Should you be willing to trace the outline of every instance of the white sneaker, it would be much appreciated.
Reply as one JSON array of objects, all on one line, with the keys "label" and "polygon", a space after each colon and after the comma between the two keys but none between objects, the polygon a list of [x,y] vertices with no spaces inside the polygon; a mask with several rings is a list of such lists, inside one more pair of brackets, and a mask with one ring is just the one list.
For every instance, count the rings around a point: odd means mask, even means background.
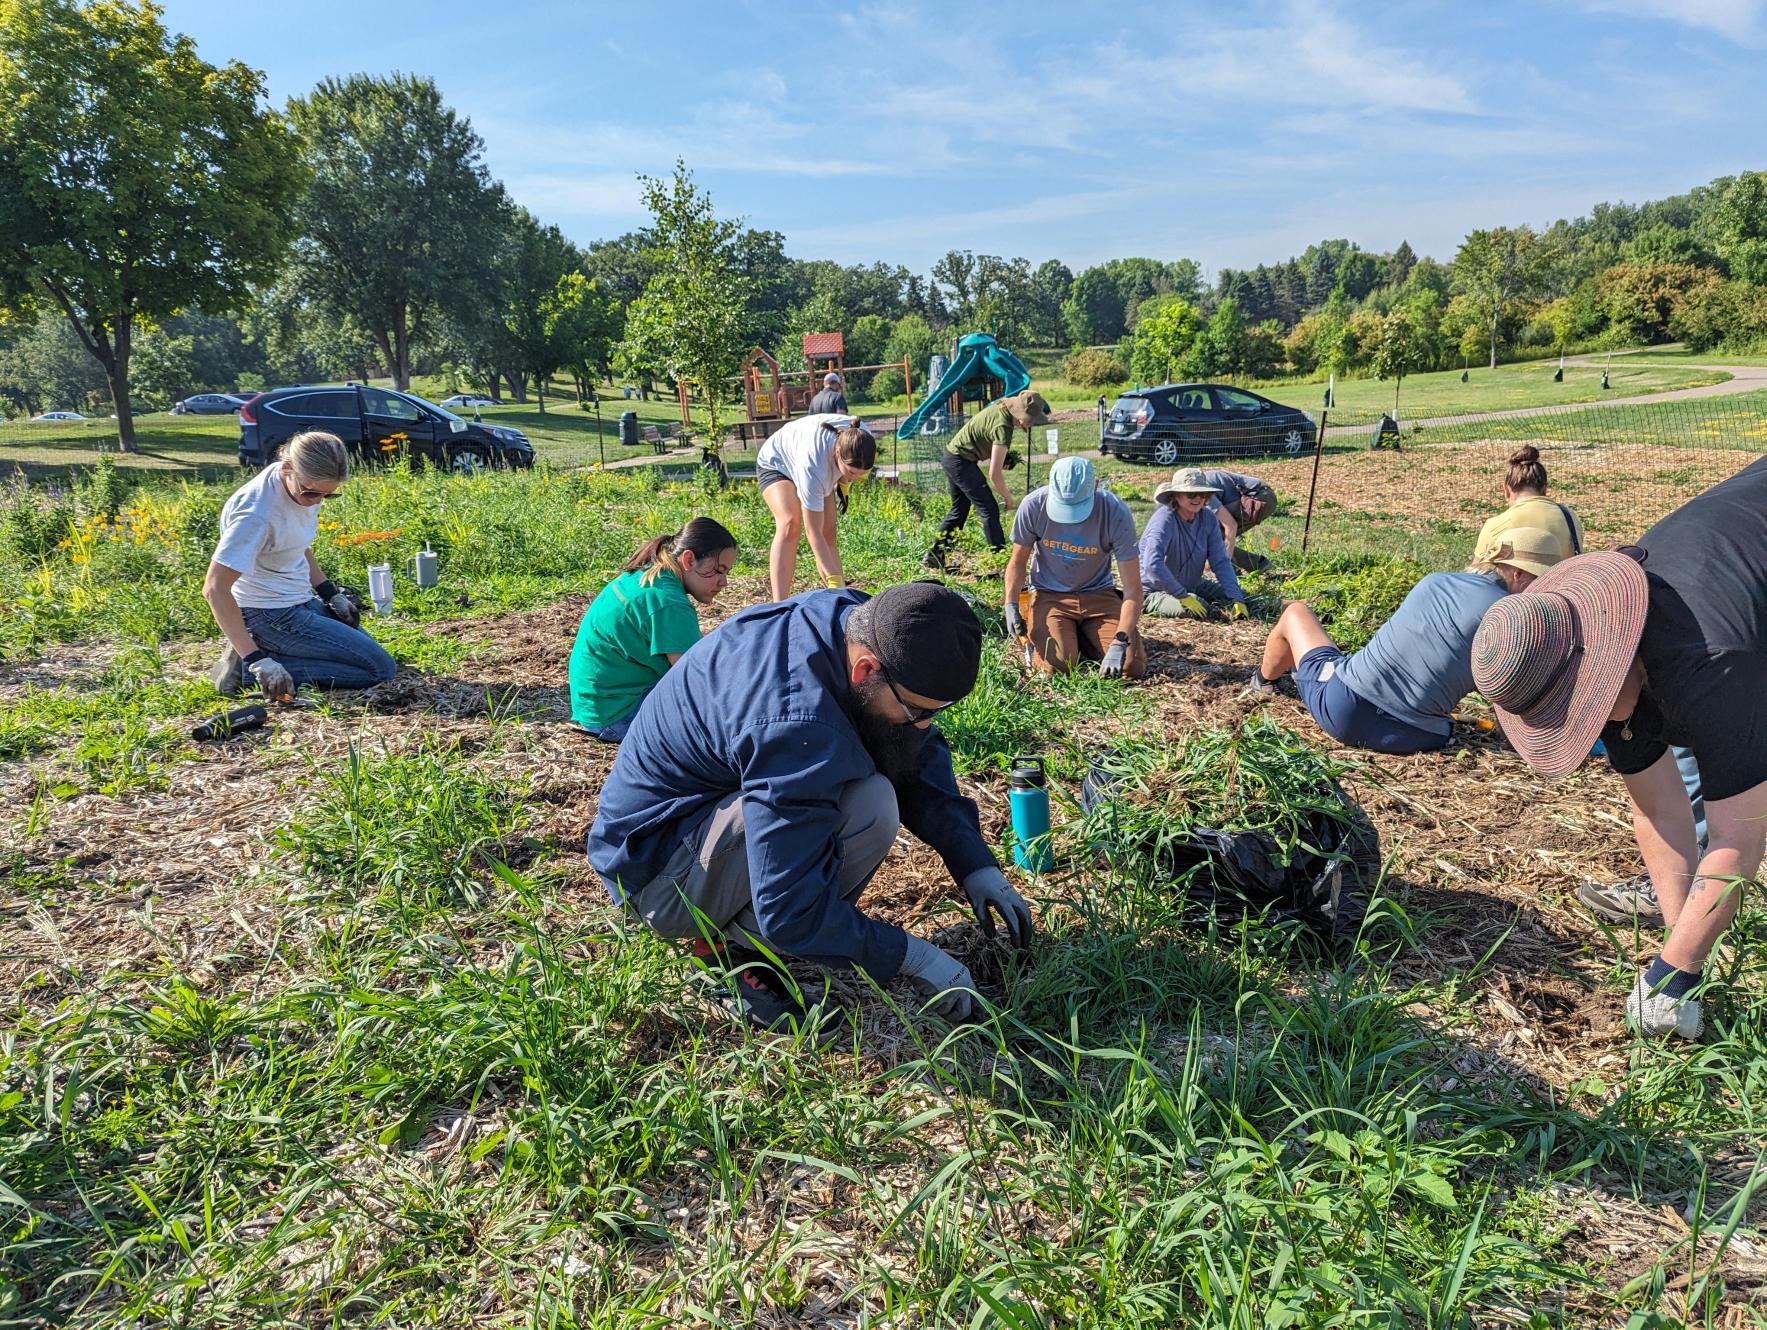
[{"label": "white sneaker", "polygon": [[1628,1021],[1637,1032],[1647,1037],[1676,1036],[1685,1039],[1697,1039],[1703,1031],[1703,1014],[1700,1002],[1690,997],[1677,999],[1660,992],[1651,992],[1641,972],[1627,1000],[1626,1007]]},{"label": "white sneaker", "polygon": [[1578,890],[1578,899],[1594,913],[1613,922],[1625,924],[1657,924],[1662,922],[1662,911],[1648,872],[1616,883],[1600,883],[1587,878]]}]

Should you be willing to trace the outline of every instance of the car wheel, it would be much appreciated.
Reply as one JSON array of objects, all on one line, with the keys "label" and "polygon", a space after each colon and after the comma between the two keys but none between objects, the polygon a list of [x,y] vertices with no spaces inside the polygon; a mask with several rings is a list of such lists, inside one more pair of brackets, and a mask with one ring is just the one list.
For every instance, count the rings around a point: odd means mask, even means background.
[{"label": "car wheel", "polygon": [[1291,455],[1300,453],[1307,445],[1306,433],[1300,426],[1290,426],[1283,429],[1276,437],[1276,446],[1278,450]]},{"label": "car wheel", "polygon": [[477,448],[462,446],[451,450],[449,456],[449,468],[452,474],[462,476],[476,475],[490,466],[489,459],[485,453]]},{"label": "car wheel", "polygon": [[1150,455],[1152,461],[1161,466],[1175,466],[1180,456],[1180,447],[1177,440],[1169,437],[1162,437],[1153,442]]}]

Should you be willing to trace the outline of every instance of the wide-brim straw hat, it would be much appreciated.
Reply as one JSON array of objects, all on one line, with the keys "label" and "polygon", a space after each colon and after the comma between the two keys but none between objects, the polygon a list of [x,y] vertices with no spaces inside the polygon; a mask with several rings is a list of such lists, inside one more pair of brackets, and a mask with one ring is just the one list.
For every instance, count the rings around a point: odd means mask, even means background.
[{"label": "wide-brim straw hat", "polygon": [[1026,389],[1017,394],[1002,399],[1006,411],[1021,428],[1029,428],[1047,423],[1052,417],[1048,402],[1034,390]]},{"label": "wide-brim straw hat", "polygon": [[1530,766],[1547,776],[1559,776],[1576,769],[1586,758],[1609,717],[1636,652],[1648,607],[1648,584],[1640,564],[1627,555],[1610,551],[1581,555],[1557,564],[1525,590],[1502,598],[1487,611],[1474,638],[1471,657],[1475,686],[1493,705],[1509,742]]},{"label": "wide-brim straw hat", "polygon": [[1200,468],[1183,468],[1174,472],[1170,480],[1162,483],[1155,491],[1153,497],[1155,502],[1159,502],[1168,494],[1203,494],[1213,496],[1217,494],[1215,487],[1207,483]]},{"label": "wide-brim straw hat", "polygon": [[1564,556],[1563,543],[1559,537],[1541,528],[1517,527],[1502,533],[1490,546],[1486,559],[1489,563],[1511,566],[1541,577],[1562,561]]}]

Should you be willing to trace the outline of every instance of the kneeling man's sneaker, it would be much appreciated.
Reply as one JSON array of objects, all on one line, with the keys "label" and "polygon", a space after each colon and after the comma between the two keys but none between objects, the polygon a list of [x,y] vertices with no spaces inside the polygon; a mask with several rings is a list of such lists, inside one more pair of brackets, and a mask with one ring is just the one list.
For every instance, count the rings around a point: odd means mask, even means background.
[{"label": "kneeling man's sneaker", "polygon": [[1617,883],[1600,883],[1586,879],[1578,891],[1578,899],[1595,914],[1613,922],[1625,924],[1660,924],[1664,919],[1648,871]]},{"label": "kneeling man's sneaker", "polygon": [[759,954],[696,939],[689,945],[692,957],[718,980],[720,999],[733,1014],[741,1016],[752,1028],[789,1034],[806,1022],[807,1011],[788,978]]},{"label": "kneeling man's sneaker", "polygon": [[222,696],[233,697],[239,695],[243,689],[241,674],[242,659],[231,644],[225,644],[219,657],[211,668],[208,676],[211,683]]},{"label": "kneeling man's sneaker", "polygon": [[1690,1040],[1698,1038],[1703,1031],[1703,1016],[1700,1002],[1690,997],[1673,998],[1663,993],[1651,992],[1641,972],[1627,1000],[1626,1011],[1629,1024],[1639,1033],[1647,1037],[1662,1037],[1673,1036]]}]

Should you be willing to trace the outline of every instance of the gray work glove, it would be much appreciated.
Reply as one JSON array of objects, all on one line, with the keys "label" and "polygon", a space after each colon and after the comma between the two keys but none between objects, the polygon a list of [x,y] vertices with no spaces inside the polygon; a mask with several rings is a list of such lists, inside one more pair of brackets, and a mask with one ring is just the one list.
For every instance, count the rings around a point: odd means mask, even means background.
[{"label": "gray work glove", "polygon": [[901,973],[908,978],[929,998],[934,1012],[952,1023],[964,1023],[974,1018],[980,999],[969,970],[953,957],[924,939],[910,935]]},{"label": "gray work glove", "polygon": [[1032,918],[1028,905],[999,867],[988,867],[971,872],[960,884],[985,935],[993,939],[996,929],[993,914],[998,913],[1014,946],[1022,950],[1030,944],[1032,930]]},{"label": "gray work glove", "polygon": [[332,617],[352,628],[360,628],[360,611],[359,598],[352,596],[348,589],[340,588],[328,580],[315,587],[315,593],[321,600]]},{"label": "gray work glove", "polygon": [[1129,644],[1127,634],[1120,631],[1105,653],[1100,668],[1101,675],[1105,677],[1121,677],[1124,673]]},{"label": "gray work glove", "polygon": [[1016,602],[1005,605],[1005,621],[1007,630],[1010,637],[1015,640],[1022,640],[1028,636],[1028,629],[1024,618]]},{"label": "gray work glove", "polygon": [[295,682],[286,667],[266,653],[255,653],[244,662],[266,698],[275,701],[287,701],[293,698],[296,688]]}]

